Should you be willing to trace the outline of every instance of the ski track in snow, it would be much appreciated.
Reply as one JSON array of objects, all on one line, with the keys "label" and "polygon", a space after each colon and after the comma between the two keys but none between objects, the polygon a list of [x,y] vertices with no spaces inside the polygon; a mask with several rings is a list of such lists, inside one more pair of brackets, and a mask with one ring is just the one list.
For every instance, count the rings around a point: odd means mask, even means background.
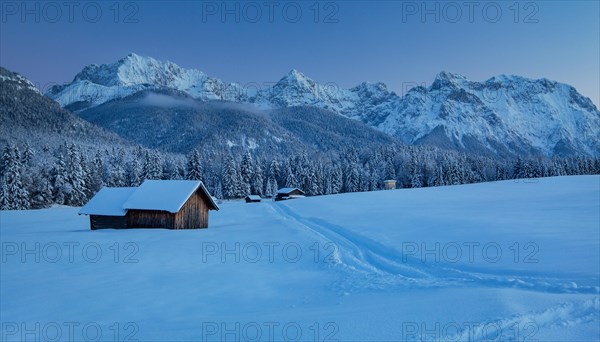
[{"label": "ski track in snow", "polygon": [[[448,338],[453,341],[489,341],[489,339],[503,341],[538,341],[534,338],[541,328],[549,330],[596,322],[600,319],[600,298],[596,298],[587,300],[560,304],[541,311],[536,311],[514,316],[509,318],[486,322],[462,331],[455,335]],[[444,341],[447,339],[435,339],[431,341]],[[502,332],[499,337],[494,332]],[[490,336],[494,338],[485,338]]]},{"label": "ski track in snow", "polygon": [[390,285],[400,287],[435,287],[458,286],[478,286],[498,288],[512,288],[550,293],[598,294],[600,290],[597,286],[574,286],[572,281],[563,279],[483,273],[468,271],[432,263],[425,263],[413,257],[403,255],[401,251],[385,246],[378,242],[350,231],[345,228],[317,218],[307,218],[298,214],[284,204],[276,203],[271,207],[285,219],[293,220],[324,241],[334,243],[336,247],[335,258],[336,263],[342,266],[345,271],[345,278],[338,285],[343,291],[365,289],[389,289]]},{"label": "ski track in snow", "polygon": [[[473,286],[503,288],[515,288],[524,290],[553,293],[599,294],[598,286],[574,287],[570,281],[530,277],[520,277],[471,272],[428,264],[403,256],[401,252],[321,219],[302,217],[284,204],[277,203],[270,207],[285,220],[292,220],[325,242],[333,242],[336,247],[334,266],[341,266],[344,276],[334,285],[335,289],[345,294],[363,289],[376,290],[388,290],[395,287],[428,288],[454,286]],[[585,324],[596,324],[600,319],[600,297],[586,300],[562,303],[540,311],[533,311],[504,318],[480,322],[475,326],[448,335],[441,339],[437,336],[417,336],[413,341],[490,341],[490,336],[499,341],[526,341],[534,338],[541,330],[548,331]],[[495,336],[494,332],[499,332],[501,336]]]}]

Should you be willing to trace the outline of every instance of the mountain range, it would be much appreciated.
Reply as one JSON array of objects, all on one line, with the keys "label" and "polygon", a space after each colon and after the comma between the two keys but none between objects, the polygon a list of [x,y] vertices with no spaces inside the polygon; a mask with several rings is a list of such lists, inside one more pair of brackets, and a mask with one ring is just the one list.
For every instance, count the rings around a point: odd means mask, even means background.
[{"label": "mountain range", "polygon": [[27,143],[39,151],[45,146],[54,148],[67,140],[75,142],[84,149],[96,149],[100,147],[114,147],[133,148],[134,145],[112,132],[106,130],[83,119],[63,108],[56,102],[40,93],[38,89],[28,80],[19,74],[0,67],[0,143],[3,145],[9,142],[21,145]]},{"label": "mountain range", "polygon": [[69,140],[88,150],[110,150],[114,147],[128,149],[140,146],[178,154],[187,154],[197,147],[206,155],[225,155],[229,152],[240,153],[251,149],[257,154],[272,158],[287,156],[303,152],[336,154],[351,147],[371,150],[400,144],[397,140],[362,123],[316,107],[303,106],[277,109],[259,109],[252,104],[196,99],[184,92],[164,87],[147,87],[122,98],[116,97],[97,106],[91,106],[74,113],[69,110],[70,106],[63,108],[55,101],[39,92],[32,82],[15,72],[0,67],[0,143],[28,144],[40,152],[47,144],[51,149]]},{"label": "mountain range", "polygon": [[[383,133],[405,144],[427,145],[473,153],[504,157],[542,155],[547,156],[600,155],[600,113],[590,99],[578,93],[572,86],[546,79],[530,79],[518,76],[496,76],[482,82],[471,81],[458,73],[440,72],[428,87],[418,86],[399,96],[382,83],[362,83],[348,90],[333,84],[321,84],[294,69],[272,86],[252,92],[236,83],[225,83],[198,70],[182,68],[173,63],[131,54],[114,63],[87,66],[68,84],[52,87],[46,95],[82,117],[130,139],[143,135],[146,128],[127,125],[127,121],[139,122],[145,112],[154,124],[163,128],[165,145],[168,150],[181,151],[210,140],[232,145],[250,145],[267,139],[293,141],[288,129],[280,132],[272,124],[282,116],[293,112],[295,120],[303,120],[303,115],[314,120],[317,111],[331,120],[337,114],[336,129],[347,118],[364,124],[353,128],[374,134],[367,126]],[[264,129],[238,129],[237,142],[225,138],[237,119],[232,113],[243,113],[247,127],[264,127]],[[202,126],[181,136],[176,133],[191,125]],[[337,129],[335,136],[344,136],[344,129]],[[169,121],[167,127],[160,119]],[[178,114],[177,125],[173,121]]]}]

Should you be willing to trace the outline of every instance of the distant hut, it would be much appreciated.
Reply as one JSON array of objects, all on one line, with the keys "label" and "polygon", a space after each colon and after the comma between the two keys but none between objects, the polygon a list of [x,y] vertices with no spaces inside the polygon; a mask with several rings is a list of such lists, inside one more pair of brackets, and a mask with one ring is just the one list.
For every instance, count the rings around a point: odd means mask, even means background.
[{"label": "distant hut", "polygon": [[392,190],[396,189],[396,180],[384,180],[385,190]]},{"label": "distant hut", "polygon": [[276,201],[286,200],[296,198],[305,197],[305,193],[300,189],[296,188],[281,188],[283,189],[279,189],[276,195],[275,200]]},{"label": "distant hut", "polygon": [[104,188],[95,196],[80,210],[80,214],[90,215],[90,221],[91,229],[106,228],[158,228],[181,229],[208,228],[208,210],[220,210],[201,181],[181,180],[147,180],[137,188]]},{"label": "distant hut", "polygon": [[256,195],[249,195],[245,197],[246,204],[247,203],[254,203],[261,202],[262,198],[260,196]]}]

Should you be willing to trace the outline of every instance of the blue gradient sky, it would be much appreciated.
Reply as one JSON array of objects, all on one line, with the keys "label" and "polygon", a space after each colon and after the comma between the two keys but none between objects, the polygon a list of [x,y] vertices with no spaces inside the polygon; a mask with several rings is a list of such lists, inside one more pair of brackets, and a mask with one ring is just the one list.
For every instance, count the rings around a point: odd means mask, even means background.
[{"label": "blue gradient sky", "polygon": [[[50,83],[66,83],[87,64],[113,62],[131,52],[177,63],[181,66],[197,68],[214,77],[243,84],[275,82],[293,67],[322,83],[333,82],[345,87],[352,87],[363,81],[383,82],[400,95],[414,83],[429,84],[440,70],[460,73],[473,80],[484,80],[497,74],[516,74],[533,78],[544,77],[573,85],[598,106],[600,102],[600,7],[598,1],[566,2],[552,1],[520,2],[517,16],[513,2],[477,2],[471,17],[465,1],[454,2],[461,10],[461,16],[457,17],[456,7],[445,2],[426,2],[425,7],[439,14],[439,23],[433,13],[422,18],[422,2],[334,2],[296,2],[287,6],[287,17],[282,9],[286,2],[278,2],[271,20],[266,2],[229,2],[228,9],[239,8],[240,17],[237,23],[234,13],[222,18],[222,2],[172,2],[158,1],[136,2],[131,5],[109,1],[89,4],[78,2],[70,17],[68,8],[58,3],[28,2],[25,10],[21,2],[2,1],[1,15],[0,65],[25,75],[44,89]],[[303,11],[297,22],[292,22],[298,6]],[[335,10],[334,22],[326,22],[326,15]],[[123,22],[134,9],[133,23]],[[92,23],[98,6],[103,13]],[[255,16],[257,7],[261,9],[261,18]],[[502,14],[496,17],[496,8],[501,8]],[[56,4],[62,12],[57,15]]]}]

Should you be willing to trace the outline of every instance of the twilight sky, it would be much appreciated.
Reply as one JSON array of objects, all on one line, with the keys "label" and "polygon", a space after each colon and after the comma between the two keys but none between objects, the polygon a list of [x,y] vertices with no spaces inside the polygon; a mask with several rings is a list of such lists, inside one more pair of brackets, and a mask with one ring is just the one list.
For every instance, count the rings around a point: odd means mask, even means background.
[{"label": "twilight sky", "polygon": [[219,1],[165,1],[119,2],[110,0],[105,2],[19,1],[0,2],[0,65],[23,74],[45,91],[50,84],[69,82],[85,65],[115,62],[130,52],[174,62],[186,68],[196,68],[227,82],[268,84],[276,81],[294,67],[321,83],[336,83],[344,87],[352,87],[363,81],[383,82],[400,95],[416,83],[429,85],[437,73],[443,70],[459,73],[470,79],[481,81],[498,74],[515,74],[533,78],[544,77],[573,85],[599,107],[600,99],[600,6],[598,1],[535,1],[531,2],[477,1],[438,2],[432,1],[363,2],[359,1],[304,1],[300,2],[266,1],[223,2]]}]

